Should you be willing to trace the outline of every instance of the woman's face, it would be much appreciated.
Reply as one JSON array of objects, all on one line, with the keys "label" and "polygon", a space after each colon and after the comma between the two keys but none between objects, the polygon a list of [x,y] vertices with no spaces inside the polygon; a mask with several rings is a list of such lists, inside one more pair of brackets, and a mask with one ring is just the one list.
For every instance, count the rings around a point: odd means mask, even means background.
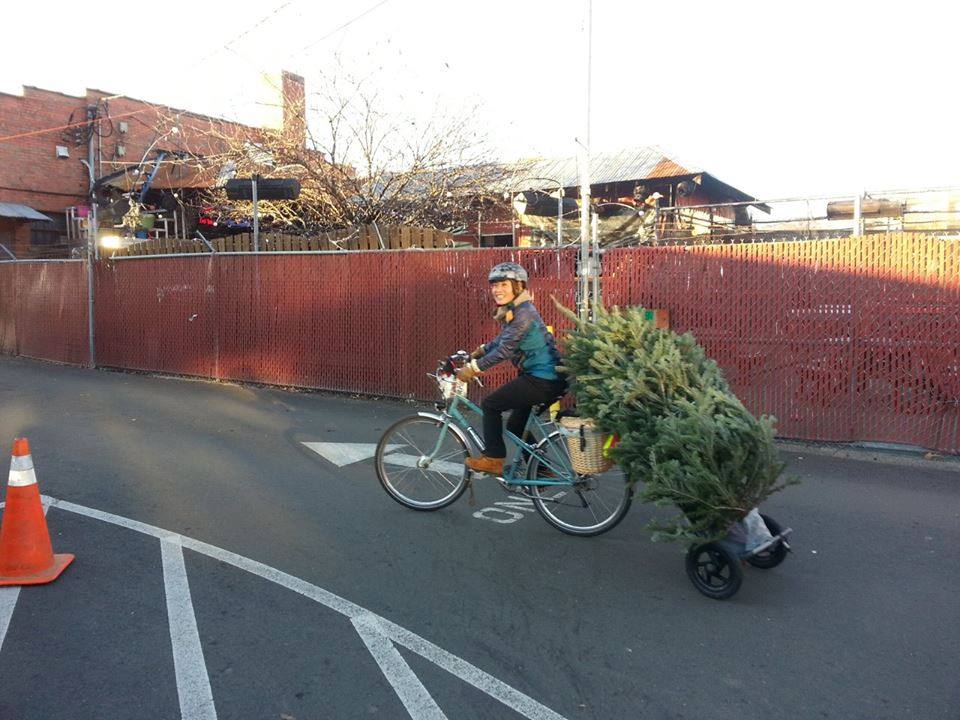
[{"label": "woman's face", "polygon": [[490,288],[495,304],[499,306],[504,305],[512,301],[515,297],[512,284],[510,280],[501,280],[490,283]]}]

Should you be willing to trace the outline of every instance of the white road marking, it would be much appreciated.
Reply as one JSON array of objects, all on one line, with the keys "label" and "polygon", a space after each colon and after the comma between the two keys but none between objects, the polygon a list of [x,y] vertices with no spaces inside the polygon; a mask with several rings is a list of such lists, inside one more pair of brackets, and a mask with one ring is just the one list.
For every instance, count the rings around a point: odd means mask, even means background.
[{"label": "white road marking", "polygon": [[[0,650],[2,650],[3,643],[17,602],[19,597],[21,586],[5,586],[0,588]],[[41,500],[45,516],[49,508],[49,504],[44,496]],[[0,502],[0,509],[5,508],[5,502]]]},{"label": "white road marking", "polygon": [[501,524],[511,524],[523,518],[523,514],[517,510],[529,513],[535,512],[532,499],[511,495],[509,501],[503,501],[495,502],[493,507],[486,507],[473,513],[473,517],[490,521]]},{"label": "white road marking", "polygon": [[[375,457],[377,444],[371,443],[301,442],[304,446],[320,455],[330,462],[340,467],[369,459]],[[400,444],[391,444],[386,447],[384,458],[384,463],[400,466],[416,468],[420,456],[394,452],[404,446]],[[464,472],[464,465],[437,460],[431,464],[430,469],[441,473],[458,477]]]},{"label": "white road marking", "polygon": [[413,720],[446,720],[446,716],[389,639],[384,634],[375,616],[369,614],[352,618],[352,623]]},{"label": "white road marking", "polygon": [[[343,443],[321,442],[302,442],[306,447],[320,455],[330,462],[340,467],[365,460],[375,456],[377,444],[371,443]],[[387,453],[397,449],[402,445],[387,445]]]},{"label": "white road marking", "polygon": [[411,632],[383,618],[377,618],[381,631],[395,643],[405,647],[509,707],[530,720],[566,720],[561,715],[471,664]]},{"label": "white road marking", "polygon": [[175,674],[182,720],[216,720],[217,716],[208,675],[205,663],[187,577],[182,547],[177,536],[161,538],[161,549],[169,628],[172,644]]},{"label": "white road marking", "polygon": [[3,643],[19,596],[20,590],[20,586],[9,586],[5,587],[0,587],[0,650],[2,650]]},{"label": "white road marking", "polygon": [[[450,462],[437,460],[432,462],[428,469],[433,471],[456,477],[460,477],[464,472],[464,465]],[[416,468],[420,458],[416,456],[403,453],[392,453],[394,454],[385,455],[383,459],[384,463],[400,466]]]},{"label": "white road marking", "polygon": [[253,574],[300,594],[344,615],[351,620],[361,617],[375,618],[382,633],[395,643],[406,648],[501,702],[529,720],[566,720],[561,715],[469,663],[411,632],[343,598],[317,586],[261,563],[200,541],[178,535],[148,524],[43,495],[44,500],[54,507],[113,524],[161,539],[177,538],[182,546]]},{"label": "white road marking", "polygon": [[494,506],[510,508],[516,510],[520,510],[529,513],[535,512],[532,499],[520,496],[510,495],[508,501],[499,501],[494,503]]}]

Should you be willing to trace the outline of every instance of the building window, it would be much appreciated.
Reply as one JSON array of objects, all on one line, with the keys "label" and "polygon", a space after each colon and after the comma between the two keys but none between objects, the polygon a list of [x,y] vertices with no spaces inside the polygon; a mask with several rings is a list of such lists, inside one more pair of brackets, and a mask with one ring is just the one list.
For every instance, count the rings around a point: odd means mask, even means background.
[{"label": "building window", "polygon": [[40,221],[30,222],[30,242],[32,246],[46,246],[62,244],[66,243],[66,214],[46,213],[54,222]]},{"label": "building window", "polygon": [[497,235],[481,235],[481,247],[508,247],[512,246],[512,235],[508,234],[501,234]]}]

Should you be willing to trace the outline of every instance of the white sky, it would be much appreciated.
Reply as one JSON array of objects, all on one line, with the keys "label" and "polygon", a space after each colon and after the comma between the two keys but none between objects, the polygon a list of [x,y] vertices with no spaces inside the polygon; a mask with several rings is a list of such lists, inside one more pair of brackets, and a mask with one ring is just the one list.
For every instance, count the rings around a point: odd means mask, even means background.
[{"label": "white sky", "polygon": [[[867,3],[809,0],[804,3],[593,0],[591,147],[596,152],[651,143],[751,194],[768,199],[886,189],[960,185],[960,137],[956,40],[958,12],[949,2]],[[318,69],[332,67],[337,53],[356,74],[370,74],[407,110],[428,113],[436,102],[447,113],[480,105],[481,120],[503,160],[532,155],[574,155],[585,124],[583,0],[530,1],[382,0],[272,0],[242,8],[235,0],[83,5],[36,0],[4,7],[4,41],[0,46],[0,91],[18,93],[24,84],[80,95],[87,86],[212,115],[256,123],[259,74],[287,69],[305,76],[309,94]],[[339,31],[332,32],[370,8],[376,8]]]}]

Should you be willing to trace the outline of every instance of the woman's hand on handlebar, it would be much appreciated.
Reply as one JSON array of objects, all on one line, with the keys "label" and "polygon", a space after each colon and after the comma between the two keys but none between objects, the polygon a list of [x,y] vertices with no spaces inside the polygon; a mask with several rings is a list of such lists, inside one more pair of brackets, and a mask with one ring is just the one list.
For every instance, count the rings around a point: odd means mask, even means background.
[{"label": "woman's hand on handlebar", "polygon": [[457,378],[462,381],[468,382],[479,377],[481,373],[470,364],[465,364],[456,371]]}]

